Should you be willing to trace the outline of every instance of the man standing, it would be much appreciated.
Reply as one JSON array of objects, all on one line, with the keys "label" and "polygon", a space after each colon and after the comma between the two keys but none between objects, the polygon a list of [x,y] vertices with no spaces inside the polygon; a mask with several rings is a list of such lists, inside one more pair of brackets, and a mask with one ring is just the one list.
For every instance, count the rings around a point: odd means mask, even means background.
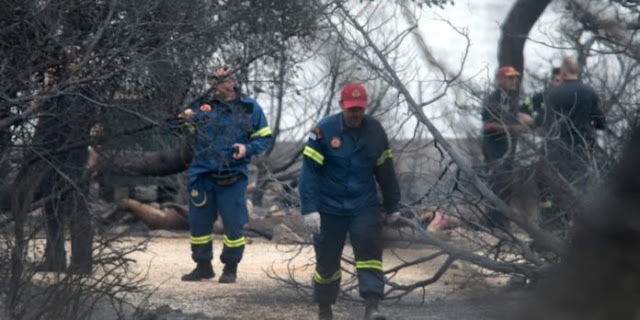
[{"label": "man standing", "polygon": [[368,104],[366,89],[361,84],[349,83],[342,88],[340,103],[343,112],[324,118],[310,133],[308,143],[304,150],[303,164],[299,188],[301,200],[301,209],[305,223],[314,234],[314,247],[316,254],[316,269],[313,276],[314,299],[319,305],[319,319],[332,319],[331,305],[335,303],[339,292],[341,277],[340,261],[347,233],[349,233],[355,257],[360,296],[365,299],[365,319],[386,319],[378,310],[378,302],[383,297],[384,279],[382,264],[382,244],[381,237],[383,217],[380,213],[376,185],[376,179],[380,186],[388,222],[393,222],[400,216],[399,209],[400,192],[393,166],[391,149],[385,132],[380,123],[372,117],[364,114]]},{"label": "man standing", "polygon": [[[92,270],[92,247],[93,235],[92,218],[86,203],[86,196],[89,190],[89,181],[86,168],[89,153],[87,146],[90,141],[90,128],[96,121],[99,109],[91,103],[93,94],[88,85],[67,88],[64,92],[57,92],[57,85],[65,79],[71,79],[80,83],[81,71],[77,54],[78,48],[68,47],[63,50],[60,65],[47,71],[44,77],[43,96],[53,95],[45,99],[35,98],[34,103],[40,105],[40,112],[32,143],[34,152],[30,154],[32,172],[43,175],[36,192],[39,198],[45,199],[42,209],[47,240],[42,264],[38,266],[37,271],[70,272],[80,274],[90,274]],[[67,223],[69,227],[71,243],[71,255],[70,264],[67,269],[64,229]]]},{"label": "man standing", "polygon": [[[483,129],[482,149],[485,161],[490,170],[490,184],[493,192],[504,201],[509,202],[511,185],[513,183],[512,174],[515,167],[514,158],[516,147],[517,135],[525,130],[525,125],[532,125],[534,120],[525,110],[517,108],[518,83],[520,74],[513,66],[503,66],[497,70],[496,75],[497,89],[490,94],[486,105],[482,113]],[[488,227],[507,229],[509,224],[508,220],[499,210],[489,209],[485,214],[484,224]]]},{"label": "man standing", "polygon": [[183,116],[194,121],[194,150],[195,154],[189,169],[189,222],[191,233],[191,242],[192,258],[197,264],[196,269],[182,277],[182,281],[194,281],[213,278],[215,274],[212,267],[213,252],[212,247],[212,225],[220,213],[224,226],[223,247],[220,259],[224,265],[223,274],[219,279],[219,283],[232,283],[236,281],[238,263],[241,261],[245,245],[243,233],[244,224],[248,222],[248,214],[246,204],[246,190],[248,178],[247,166],[252,156],[258,154],[266,149],[271,141],[271,129],[268,125],[262,109],[254,99],[239,94],[235,86],[235,78],[228,65],[214,69],[212,84],[215,88],[213,96],[202,99],[183,112]]},{"label": "man standing", "polygon": [[560,85],[550,91],[548,100],[552,113],[553,123],[549,126],[546,139],[547,157],[549,161],[569,183],[573,184],[580,191],[585,191],[588,184],[588,176],[590,159],[595,142],[595,130],[605,129],[606,119],[599,105],[599,99],[593,88],[583,83],[579,78],[580,68],[576,58],[565,58],[561,66],[561,74],[563,81]]}]

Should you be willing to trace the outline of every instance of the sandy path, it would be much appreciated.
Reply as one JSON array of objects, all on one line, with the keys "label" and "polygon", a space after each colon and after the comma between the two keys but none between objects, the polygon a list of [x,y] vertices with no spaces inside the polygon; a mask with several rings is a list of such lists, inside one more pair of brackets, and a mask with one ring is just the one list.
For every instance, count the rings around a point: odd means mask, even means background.
[{"label": "sandy path", "polygon": [[[195,265],[190,257],[188,234],[184,233],[177,238],[156,237],[152,239],[146,252],[135,253],[132,257],[137,261],[136,268],[140,271],[149,270],[145,283],[158,288],[150,300],[151,308],[156,308],[157,319],[315,319],[316,306],[312,304],[309,297],[301,296],[289,287],[267,276],[264,271],[272,268],[276,273],[283,276],[287,274],[287,260],[293,255],[284,251],[291,247],[278,246],[262,239],[252,239],[246,248],[244,259],[239,268],[238,282],[234,284],[221,284],[217,282],[222,267],[217,257],[221,251],[221,238],[214,238],[214,269],[217,277],[211,281],[189,282],[180,281],[181,275],[190,271]],[[384,303],[382,309],[393,319],[499,319],[512,310],[523,300],[522,294],[498,295],[486,293],[477,294],[477,290],[458,289],[466,280],[459,267],[446,273],[442,280],[424,290],[425,300],[422,305],[422,292],[417,292],[397,303]],[[427,263],[404,271],[393,279],[398,283],[408,283],[427,278],[435,271],[437,263]],[[360,303],[342,300],[334,307],[335,319],[361,319],[363,311]],[[406,260],[425,254],[425,249],[395,249],[393,253],[389,251],[385,252],[384,263],[386,269],[399,263],[398,256]],[[313,252],[309,246],[291,264],[301,266],[312,262]],[[296,274],[296,278],[303,283],[310,283],[312,266]]]}]

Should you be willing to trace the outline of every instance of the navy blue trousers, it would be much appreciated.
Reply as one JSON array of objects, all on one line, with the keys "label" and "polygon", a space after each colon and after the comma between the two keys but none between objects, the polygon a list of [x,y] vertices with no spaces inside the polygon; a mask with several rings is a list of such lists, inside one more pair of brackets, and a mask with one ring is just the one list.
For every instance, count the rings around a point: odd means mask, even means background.
[{"label": "navy blue trousers", "polygon": [[224,227],[223,248],[220,258],[222,263],[237,263],[241,261],[245,246],[245,239],[243,235],[243,229],[248,220],[248,213],[246,203],[246,195],[247,179],[246,175],[241,175],[238,181],[230,185],[224,186],[217,185],[212,177],[205,175],[201,175],[191,181],[189,185],[189,222],[191,234],[191,247],[193,260],[197,262],[209,261],[213,259],[212,239],[213,224],[220,213]]},{"label": "navy blue trousers", "polygon": [[377,208],[371,208],[350,216],[341,216],[321,213],[321,228],[319,233],[314,236],[314,247],[316,255],[316,269],[313,276],[314,292],[314,301],[320,304],[332,304],[336,302],[340,287],[341,273],[340,261],[346,238],[348,232],[355,256],[360,297],[371,293],[382,298],[384,287],[384,278],[382,264],[382,216]]}]

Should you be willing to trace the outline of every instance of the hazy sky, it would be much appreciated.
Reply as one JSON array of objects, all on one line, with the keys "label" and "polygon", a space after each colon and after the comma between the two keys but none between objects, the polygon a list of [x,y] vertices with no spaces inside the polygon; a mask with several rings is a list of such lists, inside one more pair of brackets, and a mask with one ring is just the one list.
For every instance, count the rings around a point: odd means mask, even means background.
[{"label": "hazy sky", "polygon": [[[497,48],[500,36],[500,25],[508,13],[515,0],[467,0],[465,1],[456,1],[455,6],[448,6],[444,9],[435,9],[422,12],[419,21],[420,30],[427,43],[431,48],[435,58],[446,63],[451,68],[456,69],[459,65],[467,42],[458,34],[443,20],[447,20],[458,29],[467,29],[470,40],[469,52],[463,72],[463,78],[490,90],[494,72],[497,67]],[[544,43],[551,43],[557,32],[559,13],[555,12],[555,6],[549,6],[529,35],[532,40],[527,42],[524,53],[525,61],[525,71],[534,73],[540,76],[547,75],[551,61],[556,64],[561,60],[562,52],[551,48]],[[480,127],[479,111],[475,110],[465,113],[450,107],[455,100],[462,104],[473,104],[474,102],[462,96],[451,93],[446,98],[436,105],[427,109],[427,114],[436,119],[434,123],[443,134],[452,135],[452,124],[436,120],[453,114],[459,122],[455,124],[470,132],[478,131]],[[525,78],[525,88],[529,79]]]},{"label": "hazy sky", "polygon": [[[465,74],[471,75],[476,73],[483,68],[487,68],[493,72],[497,67],[497,47],[500,36],[500,26],[515,0],[468,0],[464,1],[456,1],[455,6],[447,6],[444,10],[438,9],[423,14],[420,24],[421,29],[427,38],[428,43],[434,47],[435,54],[454,63],[456,59],[463,50],[463,42],[451,42],[450,39],[457,37],[449,26],[445,25],[438,16],[450,20],[452,24],[458,27],[468,27],[471,42],[470,53]],[[546,67],[550,58],[559,59],[561,53],[546,46],[535,42],[549,42],[549,36],[557,36],[556,27],[559,14],[553,11],[555,6],[550,6],[532,30],[530,36],[534,41],[527,42],[525,49],[525,61],[527,69],[536,70],[542,66]]]},{"label": "hazy sky", "polygon": [[[458,34],[443,20],[447,20],[458,29],[467,29],[470,40],[469,54],[464,68],[462,80],[473,83],[477,87],[490,90],[497,64],[497,48],[500,35],[500,26],[515,0],[457,0],[454,6],[447,5],[444,9],[435,8],[421,10],[418,22],[422,34],[436,59],[443,62],[454,71],[459,67],[466,44],[464,38]],[[480,105],[464,94],[450,89],[445,99],[424,108],[425,112],[440,131],[446,136],[471,134],[478,134],[480,129]],[[549,36],[556,33],[558,14],[549,7],[529,35],[535,41],[528,41],[525,50],[525,69],[542,76],[548,73],[550,60],[557,64],[561,59],[562,53],[538,42],[550,42]],[[412,37],[407,37],[397,50],[402,56],[399,69],[405,68],[406,84],[418,100],[418,81],[423,82],[422,91],[423,102],[440,93],[438,73],[424,62]],[[397,10],[397,5],[387,4],[389,10],[379,10],[383,15],[377,18],[383,26],[375,31],[387,35],[400,32],[407,27],[402,14]],[[318,60],[311,60],[304,65],[296,81],[310,85],[317,83],[327,70]],[[309,114],[297,105],[284,114],[285,127],[305,127],[293,135],[302,137],[313,124],[302,124],[303,119],[309,119]],[[408,137],[412,135],[416,124],[415,120],[411,120],[402,126],[402,137]],[[320,101],[325,92],[316,89],[313,93],[314,100]],[[454,107],[454,102],[474,107],[463,111]],[[396,112],[407,117],[407,110],[402,110],[402,106]],[[361,38],[355,31],[353,41],[361,42]],[[336,101],[332,102],[335,112],[339,111]],[[364,6],[376,7],[378,5],[363,3]],[[360,13],[360,18],[365,19],[369,17]],[[287,104],[301,104],[298,100]],[[263,105],[270,103],[262,100]],[[392,20],[386,20],[391,14]]]}]

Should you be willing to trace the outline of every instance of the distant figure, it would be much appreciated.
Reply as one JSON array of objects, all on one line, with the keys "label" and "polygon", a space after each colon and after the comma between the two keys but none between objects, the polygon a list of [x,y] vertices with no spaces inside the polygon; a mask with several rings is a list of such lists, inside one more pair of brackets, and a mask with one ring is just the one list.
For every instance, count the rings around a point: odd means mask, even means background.
[{"label": "distant figure", "polygon": [[212,247],[214,222],[220,213],[224,227],[223,247],[220,259],[224,265],[223,273],[219,279],[219,283],[235,283],[237,278],[237,267],[243,256],[245,245],[244,226],[249,220],[247,205],[248,164],[251,157],[265,151],[271,141],[271,129],[260,105],[252,98],[240,94],[236,87],[235,77],[228,66],[222,66],[214,69],[212,76],[213,96],[204,97],[181,114],[192,121],[194,126],[194,156],[189,168],[189,218],[192,259],[198,264],[193,271],[182,276],[182,281],[196,281],[213,278],[215,274],[212,267],[213,251]]},{"label": "distant figure", "polygon": [[[549,131],[548,129],[552,122],[552,111],[548,104],[548,96],[550,91],[554,88],[558,87],[562,82],[561,68],[555,66],[552,70],[546,86],[543,91],[536,93],[531,97],[526,99],[523,105],[529,113],[533,115],[536,131],[544,138]],[[535,179],[538,187],[538,197],[539,201],[538,205],[539,211],[543,226],[547,226],[553,224],[555,219],[558,215],[557,213],[558,205],[554,204],[551,190],[548,183],[541,174],[545,167],[545,162],[539,164],[536,170],[536,175]]]},{"label": "distant figure", "polygon": [[301,211],[305,223],[314,234],[314,247],[316,255],[316,268],[313,276],[314,300],[319,306],[319,320],[333,319],[331,306],[336,302],[340,287],[342,273],[340,263],[345,240],[348,232],[354,252],[360,296],[365,299],[365,319],[387,319],[378,309],[378,303],[384,293],[384,280],[382,257],[382,232],[383,216],[380,212],[376,180],[381,188],[387,222],[394,222],[400,217],[399,208],[400,192],[392,161],[392,155],[386,133],[380,123],[372,117],[365,114],[368,102],[366,89],[359,83],[349,83],[343,87],[339,103],[343,112],[323,118],[310,133],[308,141],[303,153],[303,164],[299,186],[301,201]]},{"label": "distant figure", "polygon": [[598,96],[592,87],[582,82],[579,78],[580,68],[576,59],[572,58],[565,58],[561,66],[562,84],[550,90],[548,97],[548,105],[550,109],[552,121],[546,130],[545,135],[546,160],[557,170],[561,177],[574,186],[578,192],[585,192],[589,183],[591,157],[596,140],[595,130],[601,130],[605,128],[606,122],[605,116],[599,105]]},{"label": "distant figure", "polygon": [[[518,84],[520,73],[513,67],[508,65],[499,68],[496,73],[496,79],[497,89],[490,94],[482,114],[483,128],[482,149],[486,164],[490,170],[489,181],[492,191],[507,203],[510,199],[513,169],[515,168],[514,157],[518,135],[525,130],[527,125],[532,125],[534,121],[524,108],[518,106]],[[509,221],[502,213],[495,209],[487,209],[483,223],[490,228],[495,227],[505,229],[509,227]]]},{"label": "distant figure", "polygon": [[[49,199],[44,202],[43,209],[47,239],[43,263],[38,267],[39,271],[71,272],[87,274],[91,272],[93,231],[91,218],[88,213],[86,198],[89,188],[89,177],[86,176],[89,153],[88,147],[91,127],[95,122],[98,108],[83,97],[91,95],[84,87],[69,89],[48,98],[37,98],[35,103],[40,104],[39,120],[34,134],[33,145],[38,157],[35,168],[41,168],[44,175],[38,189],[38,197]],[[74,78],[80,77],[74,50],[65,50],[63,66],[48,71],[44,80],[44,94],[52,94],[45,89],[53,86],[58,79],[68,76]],[[71,264],[67,270],[64,227],[67,222],[70,226],[71,240]]]}]

